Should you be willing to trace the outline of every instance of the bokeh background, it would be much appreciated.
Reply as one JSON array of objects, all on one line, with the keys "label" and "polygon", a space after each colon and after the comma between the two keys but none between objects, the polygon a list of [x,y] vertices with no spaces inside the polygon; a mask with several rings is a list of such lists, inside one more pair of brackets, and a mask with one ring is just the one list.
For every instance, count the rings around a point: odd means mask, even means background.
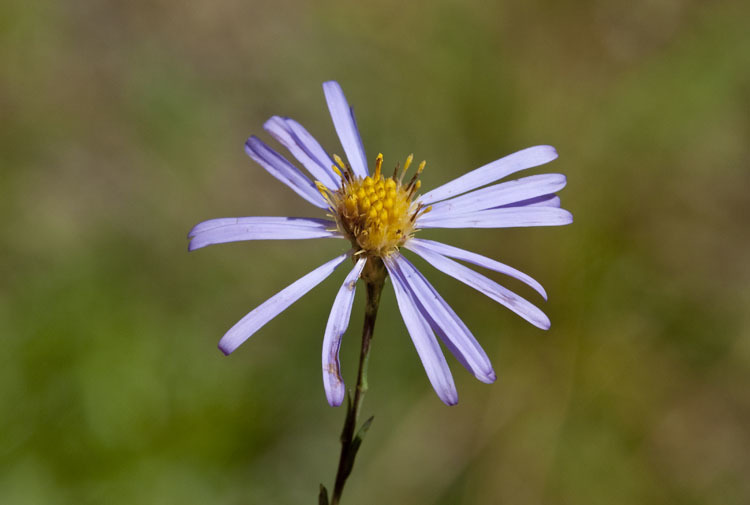
[{"label": "bokeh background", "polygon": [[[4,0],[0,6],[0,321],[0,504],[316,504],[318,483],[332,484],[344,411],[327,406],[319,374],[322,334],[343,268],[226,358],[215,347],[223,331],[266,298],[342,250],[341,241],[255,242],[216,246],[188,254],[186,233],[196,222],[215,217],[254,215],[315,215],[312,209],[245,156],[242,146],[253,132],[270,141],[260,125],[272,114],[290,115],[304,124],[329,151],[341,153],[320,89],[323,80],[338,79],[354,107],[369,158],[383,151],[389,168],[412,152],[429,163],[422,182],[427,189],[504,155],[534,144],[556,145],[560,159],[530,172],[560,171],[569,177],[562,204],[576,215],[574,225],[560,228],[426,232],[422,235],[493,256],[538,278],[550,292],[547,304],[517,281],[494,277],[544,307],[554,325],[543,333],[459,282],[416,262],[474,332],[494,362],[499,381],[487,387],[450,360],[461,396],[459,406],[446,408],[432,392],[387,286],[376,331],[364,414],[376,416],[345,493],[345,504],[750,504],[750,143],[750,3],[688,0],[476,2],[209,1],[139,0],[133,2]],[[341,355],[345,378],[354,381],[362,313],[360,291]]]}]

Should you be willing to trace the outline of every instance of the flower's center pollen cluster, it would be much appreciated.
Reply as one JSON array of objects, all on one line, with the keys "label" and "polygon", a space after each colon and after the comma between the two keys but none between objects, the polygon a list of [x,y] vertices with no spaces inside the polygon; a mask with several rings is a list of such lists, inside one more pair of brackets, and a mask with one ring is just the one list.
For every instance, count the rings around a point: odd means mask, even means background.
[{"label": "flower's center pollen cluster", "polygon": [[403,184],[403,178],[413,159],[413,155],[408,156],[402,171],[397,164],[392,177],[383,177],[381,171],[383,157],[380,153],[376,160],[374,175],[363,178],[354,175],[350,167],[346,166],[339,156],[334,155],[336,164],[331,167],[341,177],[342,183],[341,187],[334,191],[327,188],[321,183],[316,181],[317,187],[328,203],[333,217],[336,221],[339,229],[352,243],[359,254],[383,257],[397,250],[413,233],[416,219],[421,214],[429,211],[431,207],[425,207],[413,200],[421,184],[418,178],[427,162],[422,161],[413,177],[407,184]]}]

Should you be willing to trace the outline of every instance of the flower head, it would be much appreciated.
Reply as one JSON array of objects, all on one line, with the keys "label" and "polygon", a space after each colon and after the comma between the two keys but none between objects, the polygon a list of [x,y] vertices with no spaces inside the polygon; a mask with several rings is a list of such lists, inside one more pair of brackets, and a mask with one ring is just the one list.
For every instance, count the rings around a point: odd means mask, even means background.
[{"label": "flower head", "polygon": [[416,219],[431,208],[414,201],[415,193],[422,183],[417,178],[424,168],[426,162],[422,162],[413,178],[407,184],[403,184],[403,177],[413,158],[411,154],[407,159],[402,172],[397,167],[392,177],[384,177],[381,171],[384,156],[380,153],[376,159],[374,174],[363,178],[355,175],[352,171],[338,156],[334,155],[337,164],[331,167],[341,179],[341,186],[335,190],[328,189],[323,183],[316,181],[317,187],[328,203],[333,216],[336,220],[338,230],[351,241],[353,248],[359,253],[377,257],[385,257],[396,251],[411,237],[414,230]]},{"label": "flower head", "polygon": [[455,259],[508,275],[528,284],[546,299],[544,288],[528,275],[492,259],[456,247],[413,236],[421,228],[491,228],[564,225],[572,222],[572,214],[560,208],[560,199],[554,194],[566,185],[563,174],[534,175],[492,185],[510,174],[555,160],[557,153],[551,146],[533,146],[485,165],[420,196],[419,192],[424,161],[409,175],[413,155],[407,158],[402,168],[398,164],[390,177],[383,173],[383,155],[378,155],[371,175],[353,112],[337,82],[330,81],[323,84],[325,96],[348,163],[335,154],[330,156],[306,129],[292,119],[273,116],[263,127],[296,158],[312,177],[306,176],[293,164],[253,135],[245,144],[248,155],[304,199],[327,212],[328,219],[281,217],[247,217],[214,219],[197,224],[190,233],[190,251],[216,243],[264,239],[346,238],[352,247],[288,286],[242,318],[222,338],[218,347],[228,355],[255,332],[330,275],[349,256],[355,261],[334,301],[324,335],[322,356],[324,387],[330,405],[341,405],[345,392],[338,356],[342,336],[348,326],[357,280],[379,274],[391,277],[401,315],[435,391],[446,404],[456,404],[457,395],[452,376],[436,336],[462,364],[481,381],[491,383],[496,377],[488,357],[467,327],[413,264],[401,254],[401,249],[411,250],[439,270],[476,289],[542,329],[549,329],[549,320],[538,307]]}]

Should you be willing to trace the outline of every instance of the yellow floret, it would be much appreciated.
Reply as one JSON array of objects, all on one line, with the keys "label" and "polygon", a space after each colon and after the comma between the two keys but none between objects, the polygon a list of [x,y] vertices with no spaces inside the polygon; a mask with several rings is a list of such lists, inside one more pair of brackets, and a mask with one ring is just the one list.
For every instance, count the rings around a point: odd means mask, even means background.
[{"label": "yellow floret", "polygon": [[403,184],[401,180],[412,161],[413,155],[406,159],[403,171],[394,173],[393,177],[384,177],[381,170],[382,162],[382,154],[377,157],[373,175],[363,178],[355,176],[339,157],[334,155],[335,164],[334,169],[337,173],[345,173],[346,177],[341,176],[342,186],[334,192],[317,183],[318,188],[331,206],[331,211],[336,220],[339,230],[348,237],[357,251],[374,256],[385,256],[397,250],[412,234],[417,215],[428,210],[418,207],[414,201],[416,189],[420,187],[420,181],[416,180],[424,166],[423,162],[409,184]]}]

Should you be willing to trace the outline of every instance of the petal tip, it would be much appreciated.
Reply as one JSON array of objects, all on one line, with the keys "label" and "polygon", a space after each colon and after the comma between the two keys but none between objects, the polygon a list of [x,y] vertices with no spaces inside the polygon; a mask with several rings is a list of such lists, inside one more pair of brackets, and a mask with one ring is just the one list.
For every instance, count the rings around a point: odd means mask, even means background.
[{"label": "petal tip", "polygon": [[441,398],[444,403],[448,406],[454,406],[458,404],[458,399],[457,395],[451,395],[450,397],[442,398]]},{"label": "petal tip", "polygon": [[497,379],[496,373],[495,373],[494,369],[490,368],[488,372],[483,376],[481,377],[477,377],[480,381],[487,384],[491,384],[495,382]]},{"label": "petal tip", "polygon": [[278,116],[274,115],[275,116],[272,116],[267,120],[263,123],[263,128],[267,131],[273,135],[274,126],[279,125],[280,121],[283,125],[283,119]]},{"label": "petal tip", "polygon": [[554,146],[548,145],[542,145],[538,146],[539,151],[544,151],[545,155],[549,158],[548,161],[551,161],[557,159],[559,155],[557,150]]},{"label": "petal tip", "polygon": [[342,405],[343,401],[343,392],[342,394],[335,397],[328,397],[327,400],[330,406],[333,407],[339,407]]},{"label": "petal tip", "polygon": [[218,345],[218,349],[226,356],[230,355],[233,351],[235,349],[232,349],[228,346],[223,341],[220,341]]},{"label": "petal tip", "polygon": [[323,82],[322,86],[323,86],[324,90],[331,89],[337,89],[335,88],[341,89],[341,88],[340,84],[336,81],[334,80],[331,80]]}]

